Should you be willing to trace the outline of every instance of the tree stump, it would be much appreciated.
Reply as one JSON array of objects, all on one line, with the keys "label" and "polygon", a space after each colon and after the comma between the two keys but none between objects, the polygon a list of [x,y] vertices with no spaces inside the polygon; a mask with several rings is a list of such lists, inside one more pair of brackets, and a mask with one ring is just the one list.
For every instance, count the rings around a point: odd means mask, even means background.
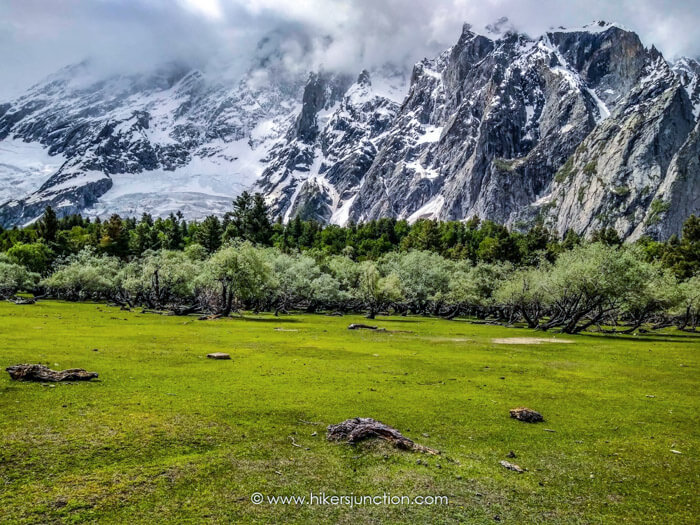
[{"label": "tree stump", "polygon": [[518,407],[510,410],[510,416],[520,421],[531,423],[543,422],[544,420],[543,416],[539,413],[531,409],[524,407]]},{"label": "tree stump", "polygon": [[24,381],[49,382],[74,381],[87,381],[98,377],[98,373],[92,372],[88,372],[83,369],[69,369],[61,371],[55,371],[45,366],[38,364],[21,364],[8,367],[6,370],[10,375],[13,380]]},{"label": "tree stump", "polygon": [[381,439],[389,442],[399,449],[426,453],[436,455],[441,453],[438,450],[432,449],[416,443],[402,435],[399,431],[389,426],[370,418],[361,418],[358,417],[349,419],[335,425],[330,425],[327,429],[327,440],[332,441],[340,442],[344,441],[350,444],[354,444],[367,439]]}]

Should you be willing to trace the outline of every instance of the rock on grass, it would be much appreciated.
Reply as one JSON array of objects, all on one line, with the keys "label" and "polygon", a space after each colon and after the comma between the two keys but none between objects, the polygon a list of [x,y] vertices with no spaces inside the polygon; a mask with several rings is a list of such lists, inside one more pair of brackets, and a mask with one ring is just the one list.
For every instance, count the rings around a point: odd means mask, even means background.
[{"label": "rock on grass", "polygon": [[510,410],[510,416],[520,421],[531,423],[543,422],[544,420],[543,416],[538,412],[528,408],[524,407],[518,407]]},{"label": "rock on grass", "polygon": [[432,454],[440,454],[439,451],[420,445],[405,437],[397,430],[371,418],[362,418],[356,417],[344,421],[335,425],[330,425],[327,429],[327,439],[330,441],[344,441],[350,444],[354,444],[361,441],[369,439],[381,439],[389,442],[399,449],[422,452]]},{"label": "rock on grass", "polygon": [[514,471],[518,473],[524,473],[525,471],[524,469],[517,465],[501,459],[500,464],[505,468]]}]

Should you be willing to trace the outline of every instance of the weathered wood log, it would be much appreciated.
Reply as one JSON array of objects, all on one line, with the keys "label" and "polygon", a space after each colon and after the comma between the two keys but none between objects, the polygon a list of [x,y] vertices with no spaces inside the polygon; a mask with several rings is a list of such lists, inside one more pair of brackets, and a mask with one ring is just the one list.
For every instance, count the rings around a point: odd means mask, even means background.
[{"label": "weathered wood log", "polygon": [[207,358],[219,360],[230,360],[231,358],[229,354],[220,352],[217,352],[213,353],[207,354]]},{"label": "weathered wood log", "polygon": [[370,330],[379,330],[379,327],[370,325],[360,324],[353,323],[348,326],[348,329],[351,330],[365,329]]},{"label": "weathered wood log", "polygon": [[37,303],[35,298],[28,298],[16,296],[14,297],[7,300],[11,302],[12,302],[16,305],[29,305]]},{"label": "weathered wood log", "polygon": [[436,455],[441,453],[438,450],[432,449],[416,443],[402,435],[399,431],[385,424],[370,418],[361,418],[358,417],[346,420],[338,424],[328,426],[327,431],[327,440],[332,441],[340,442],[344,441],[350,444],[354,444],[367,439],[381,439],[389,442],[399,449],[426,453]]},{"label": "weathered wood log", "polygon": [[49,382],[74,381],[87,381],[98,377],[98,373],[94,372],[88,372],[83,369],[70,369],[59,371],[55,371],[43,365],[37,364],[21,364],[8,367],[6,370],[10,375],[13,380],[24,381]]},{"label": "weathered wood log", "polygon": [[520,421],[531,423],[535,423],[544,421],[543,416],[539,413],[531,409],[524,407],[518,407],[520,408],[511,409],[510,414],[511,418],[514,418]]},{"label": "weathered wood log", "polygon": [[199,312],[199,305],[195,305],[185,306],[180,307],[176,306],[173,306],[172,311],[175,315],[180,316],[184,316]]},{"label": "weathered wood log", "polygon": [[203,315],[198,318],[198,320],[203,321],[211,320],[215,320],[223,317],[223,314],[213,314],[211,315]]}]

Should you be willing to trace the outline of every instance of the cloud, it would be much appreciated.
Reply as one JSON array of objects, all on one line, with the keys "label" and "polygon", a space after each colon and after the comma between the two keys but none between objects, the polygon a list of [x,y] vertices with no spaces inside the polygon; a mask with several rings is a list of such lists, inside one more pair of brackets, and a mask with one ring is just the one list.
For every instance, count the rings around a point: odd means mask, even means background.
[{"label": "cloud", "polygon": [[508,16],[516,28],[535,36],[554,26],[577,26],[599,19],[618,22],[639,33],[645,45],[655,44],[669,59],[682,55],[700,56],[700,43],[695,29],[700,23],[700,13],[694,0],[668,2],[664,0],[572,0],[565,2],[555,0],[137,0],[4,0],[0,5],[0,99],[18,94],[30,84],[65,65],[91,56],[111,71],[143,71],[165,61],[180,60],[202,67],[226,63],[229,69],[244,68],[263,35],[274,35],[267,45],[291,68],[324,67],[352,72],[389,61],[408,67],[425,56],[433,56],[455,42],[465,21],[479,29],[502,16]]}]

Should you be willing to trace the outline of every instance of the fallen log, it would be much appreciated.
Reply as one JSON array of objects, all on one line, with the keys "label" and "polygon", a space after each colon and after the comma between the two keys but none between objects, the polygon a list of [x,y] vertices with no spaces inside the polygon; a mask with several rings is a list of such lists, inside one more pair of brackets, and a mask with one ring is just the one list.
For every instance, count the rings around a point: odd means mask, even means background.
[{"label": "fallen log", "polygon": [[16,296],[7,300],[17,305],[29,305],[37,303],[35,298],[27,298]]},{"label": "fallen log", "polygon": [[379,327],[375,326],[353,323],[348,326],[348,329],[351,330],[365,329],[370,330],[379,330]]},{"label": "fallen log", "polygon": [[59,371],[55,371],[43,365],[37,364],[21,364],[5,368],[13,380],[24,381],[49,382],[74,381],[88,381],[99,376],[97,372],[88,372],[83,369],[70,369]]},{"label": "fallen log", "polygon": [[223,317],[223,314],[213,314],[211,315],[203,315],[198,318],[198,320],[203,321],[211,320],[215,320]]},{"label": "fallen log", "polygon": [[438,450],[432,449],[416,443],[404,436],[397,430],[371,418],[362,418],[356,417],[344,421],[338,424],[328,426],[327,431],[327,441],[346,442],[352,445],[367,439],[381,439],[389,442],[399,449],[426,453],[436,455],[441,453]]},{"label": "fallen log", "polygon": [[213,352],[215,353],[211,353],[207,354],[207,358],[219,360],[230,360],[231,358],[229,354],[220,352]]}]

